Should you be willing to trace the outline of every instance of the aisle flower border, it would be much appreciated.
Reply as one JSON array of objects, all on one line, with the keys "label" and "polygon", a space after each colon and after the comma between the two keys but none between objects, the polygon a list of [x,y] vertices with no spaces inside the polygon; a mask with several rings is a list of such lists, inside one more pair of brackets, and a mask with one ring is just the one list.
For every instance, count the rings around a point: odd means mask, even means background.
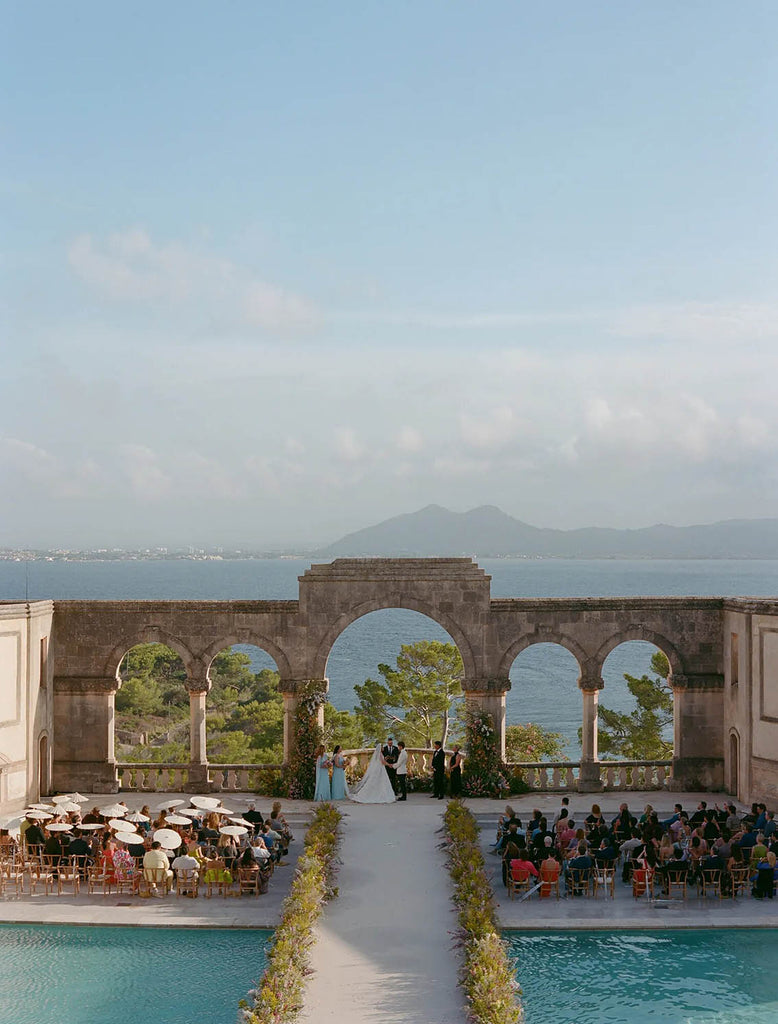
[{"label": "aisle flower border", "polygon": [[325,803],[317,808],[304,840],[304,851],[300,858],[290,891],[283,905],[281,920],[273,935],[267,954],[268,965],[258,987],[249,993],[249,1000],[240,1001],[239,1021],[245,1024],[285,1024],[298,1016],[303,1004],[306,978],[309,972],[309,950],[315,940],[313,929],[327,901],[337,895],[337,889],[333,887],[340,839],[341,812],[331,804]]},{"label": "aisle flower border", "polygon": [[476,1024],[520,1024],[525,1019],[519,998],[520,989],[515,979],[515,973],[497,926],[491,887],[486,875],[483,857],[478,840],[479,830],[474,815],[458,800],[451,800],[444,815],[445,846],[449,869],[454,885],[453,900],[457,908],[464,950],[464,965],[459,979],[465,992],[470,1019]]}]

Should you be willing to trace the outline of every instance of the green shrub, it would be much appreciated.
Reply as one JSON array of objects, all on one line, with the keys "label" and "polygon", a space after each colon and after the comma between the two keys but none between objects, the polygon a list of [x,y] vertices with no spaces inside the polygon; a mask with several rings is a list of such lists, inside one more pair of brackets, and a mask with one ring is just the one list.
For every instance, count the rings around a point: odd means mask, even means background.
[{"label": "green shrub", "polygon": [[499,934],[494,908],[493,896],[484,868],[484,863],[478,839],[479,831],[474,817],[459,800],[451,800],[448,805],[444,818],[448,864],[454,887],[454,902],[457,907],[459,924],[462,930],[465,962],[461,977],[471,1019],[478,1024],[522,1024],[523,1012],[518,997],[520,993],[505,945]]}]

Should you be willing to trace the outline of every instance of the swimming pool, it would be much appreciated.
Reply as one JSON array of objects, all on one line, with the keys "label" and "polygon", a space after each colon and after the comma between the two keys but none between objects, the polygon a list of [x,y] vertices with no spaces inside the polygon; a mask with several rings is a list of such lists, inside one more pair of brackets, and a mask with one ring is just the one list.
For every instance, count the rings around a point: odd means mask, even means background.
[{"label": "swimming pool", "polygon": [[747,1024],[775,1024],[778,1020],[778,929],[744,929],[504,933],[517,962],[517,976],[522,988],[527,1024]]},{"label": "swimming pool", "polygon": [[42,1021],[62,1021],[68,1024],[133,1024],[137,1021],[151,1020],[171,1024],[190,1024],[194,1021],[206,1021],[210,1024],[235,1024],[238,1004],[264,971],[266,947],[272,932],[259,930],[0,925],[0,1020],[5,1024],[38,1024]]}]

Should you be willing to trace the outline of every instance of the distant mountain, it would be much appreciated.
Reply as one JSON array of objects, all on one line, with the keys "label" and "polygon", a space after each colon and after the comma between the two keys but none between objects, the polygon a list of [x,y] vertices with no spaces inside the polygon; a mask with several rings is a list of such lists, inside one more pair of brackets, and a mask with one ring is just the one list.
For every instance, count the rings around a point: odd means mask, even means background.
[{"label": "distant mountain", "polygon": [[659,525],[633,530],[586,528],[567,531],[537,528],[512,517],[493,506],[484,506],[458,514],[437,505],[430,505],[416,512],[401,515],[348,535],[316,553],[316,557],[469,556],[491,557],[508,556],[586,558],[712,558],[763,559],[778,558],[778,519],[730,520],[712,524],[683,527]]}]

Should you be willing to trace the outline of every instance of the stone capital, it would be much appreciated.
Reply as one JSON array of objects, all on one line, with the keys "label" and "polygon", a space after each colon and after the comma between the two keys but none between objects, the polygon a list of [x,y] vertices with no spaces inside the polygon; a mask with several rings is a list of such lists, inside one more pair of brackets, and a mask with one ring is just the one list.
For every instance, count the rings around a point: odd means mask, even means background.
[{"label": "stone capital", "polygon": [[279,691],[284,694],[300,695],[309,689],[327,693],[329,689],[329,680],[326,678],[317,679],[309,678],[281,678],[278,685]]},{"label": "stone capital", "polygon": [[189,677],[184,682],[185,687],[190,694],[208,693],[212,685],[210,680],[205,676],[200,676],[195,678]]},{"label": "stone capital", "polygon": [[586,674],[580,676],[577,681],[579,688],[583,691],[593,692],[598,691],[604,688],[604,682],[601,676],[597,674]]},{"label": "stone capital", "polygon": [[510,690],[511,686],[509,678],[494,678],[465,679],[462,684],[462,688],[465,695],[492,694],[496,694],[505,693]]},{"label": "stone capital", "polygon": [[55,692],[61,694],[84,694],[89,693],[105,695],[115,693],[119,687],[119,682],[115,676],[101,677],[69,676],[55,676],[53,682]]}]

